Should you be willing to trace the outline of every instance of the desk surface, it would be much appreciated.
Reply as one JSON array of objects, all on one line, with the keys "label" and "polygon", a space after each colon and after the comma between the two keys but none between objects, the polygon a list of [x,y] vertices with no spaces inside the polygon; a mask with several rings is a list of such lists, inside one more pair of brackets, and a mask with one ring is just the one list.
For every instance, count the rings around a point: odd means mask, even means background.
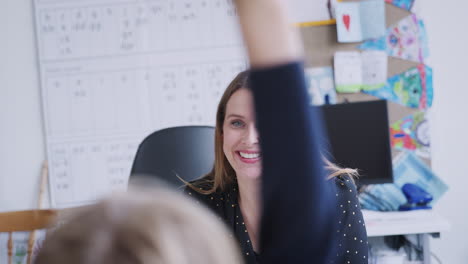
[{"label": "desk surface", "polygon": [[445,219],[431,210],[419,210],[403,212],[382,212],[363,210],[363,214],[366,225],[367,233],[369,237],[393,235],[413,234],[432,233],[439,233],[443,231],[447,231],[451,228],[449,222]]}]

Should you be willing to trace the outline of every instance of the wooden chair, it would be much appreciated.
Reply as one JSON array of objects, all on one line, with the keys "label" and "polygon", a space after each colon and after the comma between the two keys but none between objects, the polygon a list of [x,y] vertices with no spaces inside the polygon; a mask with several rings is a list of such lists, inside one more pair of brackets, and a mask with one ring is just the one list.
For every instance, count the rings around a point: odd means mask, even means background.
[{"label": "wooden chair", "polygon": [[34,244],[35,238],[35,230],[44,229],[48,227],[55,222],[58,214],[58,210],[27,210],[23,211],[19,211],[9,212],[0,213],[0,233],[4,232],[9,234],[7,245],[8,253],[8,263],[11,264],[12,262],[13,246],[13,232],[31,232],[29,238],[27,251],[28,257],[27,264],[31,264],[32,259],[31,256]]}]

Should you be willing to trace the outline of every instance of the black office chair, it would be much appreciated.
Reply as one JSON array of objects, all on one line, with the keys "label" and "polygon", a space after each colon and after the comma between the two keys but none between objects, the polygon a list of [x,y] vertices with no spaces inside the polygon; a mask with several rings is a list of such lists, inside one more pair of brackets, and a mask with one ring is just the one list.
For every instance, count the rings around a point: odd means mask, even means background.
[{"label": "black office chair", "polygon": [[162,179],[172,185],[182,187],[183,183],[177,176],[187,181],[191,181],[201,177],[206,174],[212,169],[214,162],[214,127],[204,126],[181,126],[160,130],[151,134],[143,140],[138,149],[132,167],[130,180],[134,180],[143,175],[155,177]]}]

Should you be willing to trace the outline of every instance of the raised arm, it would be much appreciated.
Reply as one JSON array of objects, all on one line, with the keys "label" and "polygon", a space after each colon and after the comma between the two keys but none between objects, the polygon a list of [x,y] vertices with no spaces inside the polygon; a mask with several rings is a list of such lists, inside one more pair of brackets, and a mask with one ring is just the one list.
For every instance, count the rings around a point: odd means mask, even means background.
[{"label": "raised arm", "polygon": [[285,2],[286,4],[287,0],[236,0],[242,33],[246,45],[250,63],[253,68],[262,67],[266,67],[296,61],[302,58],[303,51],[300,37],[296,28],[289,22]]},{"label": "raised arm", "polygon": [[261,236],[260,241],[262,263],[328,263],[329,258],[334,252],[334,220],[336,207],[331,184],[325,181],[325,175],[319,149],[319,140],[321,132],[321,123],[314,110],[309,107],[302,65],[302,48],[298,33],[288,20],[283,0],[236,0],[243,34],[252,68],[251,85],[254,95],[256,113],[262,151],[263,173],[262,187],[263,211],[261,223]]}]

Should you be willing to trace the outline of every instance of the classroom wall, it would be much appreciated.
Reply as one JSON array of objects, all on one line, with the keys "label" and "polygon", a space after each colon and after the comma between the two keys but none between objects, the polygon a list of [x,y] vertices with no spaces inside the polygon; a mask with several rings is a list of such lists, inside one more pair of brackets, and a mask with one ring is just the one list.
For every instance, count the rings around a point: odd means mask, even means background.
[{"label": "classroom wall", "polygon": [[[468,96],[468,89],[465,85],[465,69],[463,63],[468,61],[468,56],[464,50],[468,45],[468,39],[463,19],[467,16],[463,13],[468,9],[468,2],[452,0],[446,1],[424,0],[421,10],[425,18],[430,39],[431,59],[430,63],[434,67],[435,99],[432,111],[433,117],[432,128],[433,158],[432,162],[434,170],[450,185],[450,191],[435,207],[440,213],[448,218],[452,225],[452,230],[442,234],[442,238],[432,241],[433,251],[442,259],[443,263],[465,263],[468,258],[468,212],[466,208],[468,201],[465,191],[468,187],[468,174],[464,168],[466,153],[468,146],[468,117],[468,105],[465,101]],[[45,157],[44,144],[44,135],[42,129],[41,100],[38,84],[39,78],[37,67],[33,22],[32,0],[3,0],[0,10],[0,168],[0,211],[27,209],[35,206],[38,193],[40,166]]]},{"label": "classroom wall", "polygon": [[44,137],[42,129],[42,121],[39,84],[36,56],[35,41],[33,26],[32,0],[2,0],[0,11],[0,40],[0,156],[0,211],[16,210],[30,208],[36,205],[35,201],[38,194],[39,177],[41,164],[45,157],[44,142]]},{"label": "classroom wall", "polygon": [[432,138],[432,166],[435,172],[449,184],[450,190],[436,206],[438,212],[448,218],[452,226],[451,232],[442,233],[441,239],[432,239],[433,252],[445,263],[450,264],[467,263],[468,255],[468,204],[468,172],[465,168],[467,163],[468,139],[468,88],[466,83],[467,69],[465,64],[468,60],[468,54],[466,50],[468,46],[466,15],[468,8],[468,2],[456,0],[443,1],[429,0],[422,0],[421,11],[427,25],[429,37],[429,47],[431,52],[430,63],[434,68],[434,102],[432,111],[433,119],[431,132]]}]

